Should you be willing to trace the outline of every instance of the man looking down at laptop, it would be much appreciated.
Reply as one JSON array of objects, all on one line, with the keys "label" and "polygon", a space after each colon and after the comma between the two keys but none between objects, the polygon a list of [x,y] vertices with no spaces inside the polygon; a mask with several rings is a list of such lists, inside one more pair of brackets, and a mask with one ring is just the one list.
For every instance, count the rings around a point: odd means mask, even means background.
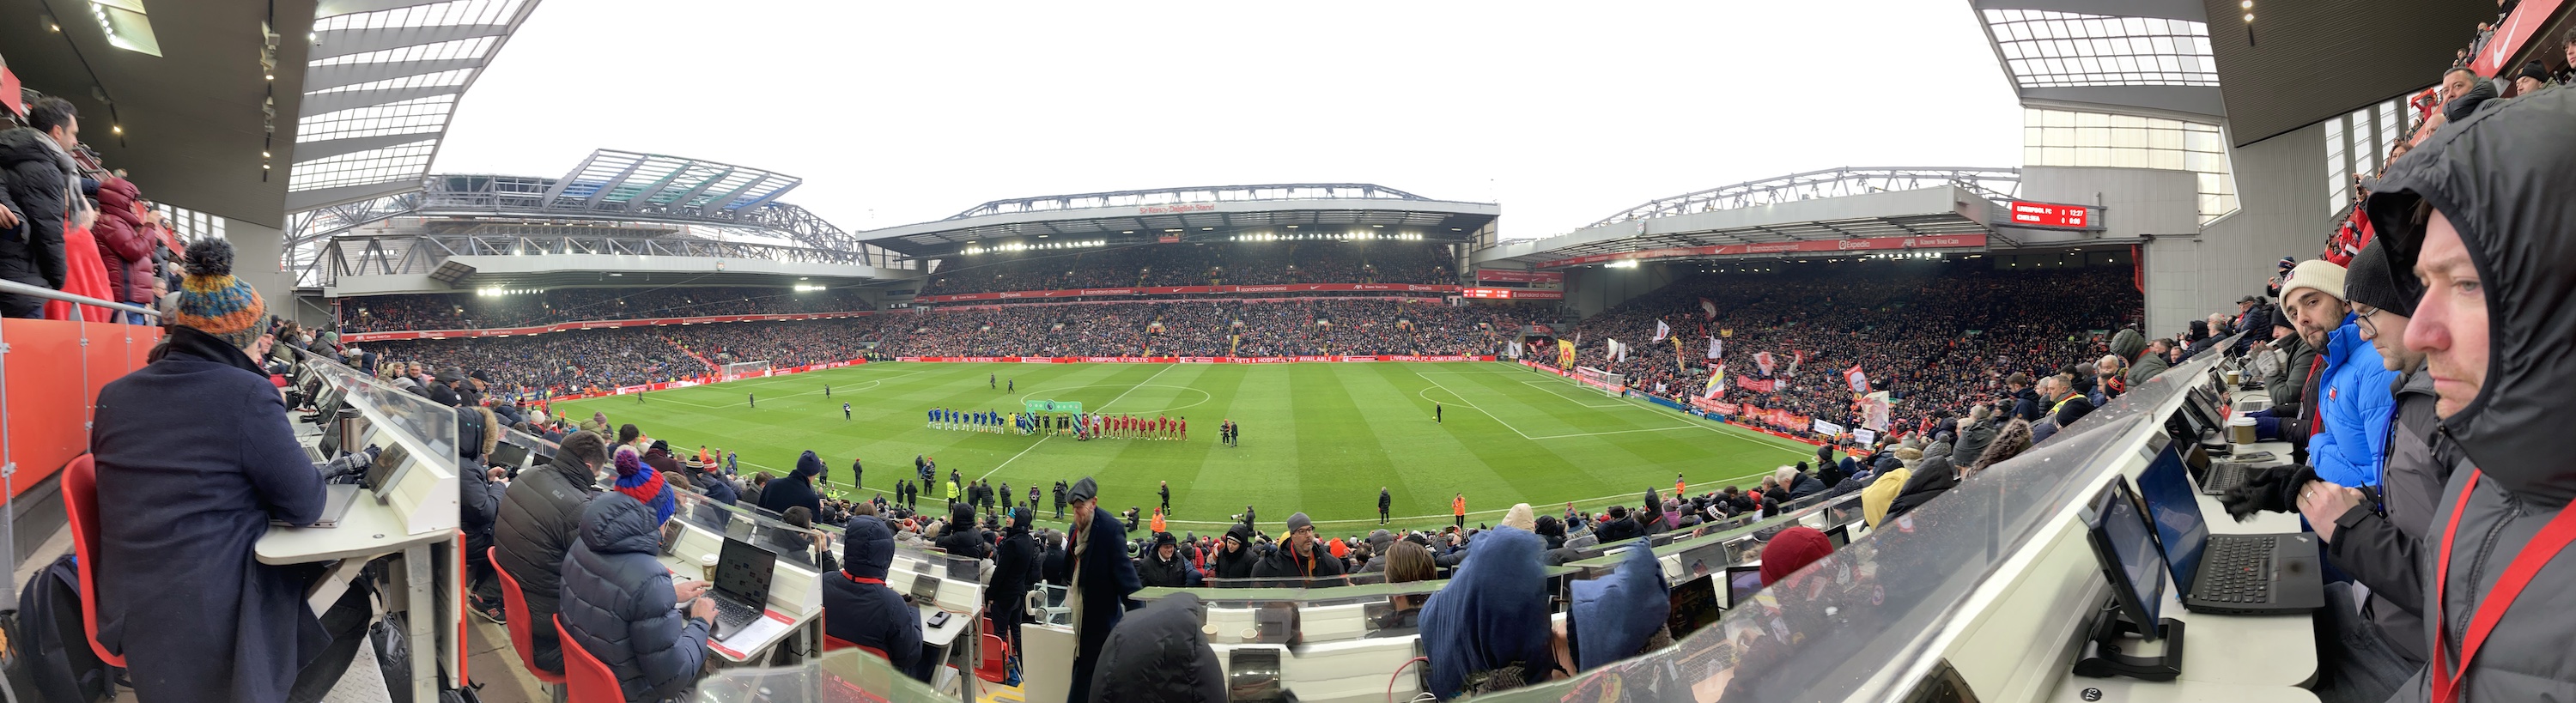
[{"label": "man looking down at laptop", "polygon": [[2441,443],[2457,445],[2469,461],[2456,467],[2437,502],[2421,563],[2431,570],[2425,602],[2429,666],[2391,700],[2456,702],[2527,701],[2576,697],[2576,676],[2567,648],[2576,600],[2576,558],[2564,549],[2576,535],[2576,467],[2561,446],[2567,388],[2576,383],[2576,311],[2569,308],[2576,299],[2576,200],[2564,196],[2568,184],[2576,181],[2576,140],[2565,139],[2567,125],[2576,123],[2576,90],[2544,90],[2477,113],[2441,129],[2394,165],[2364,206],[2379,236],[2422,241],[2411,268],[2426,286],[2405,333],[2405,346],[2425,354],[2438,398]]},{"label": "man looking down at laptop", "polygon": [[561,585],[560,568],[573,541],[578,538],[579,520],[583,505],[600,490],[594,468],[610,461],[606,441],[598,434],[585,429],[565,437],[552,461],[542,469],[523,472],[505,492],[495,528],[496,565],[520,583],[531,622],[531,657],[537,667],[550,673],[562,673],[561,650],[554,628],[546,626],[557,612]]},{"label": "man looking down at laptop", "polygon": [[187,250],[189,272],[175,292],[164,343],[152,351],[150,364],[105,385],[99,393],[89,451],[94,454],[101,525],[95,569],[100,644],[125,656],[136,699],[150,702],[286,700],[300,668],[331,640],[303,600],[321,565],[264,566],[254,559],[254,545],[276,519],[300,526],[319,521],[326,501],[322,476],[294,436],[281,395],[258,364],[275,342],[265,332],[265,305],[255,289],[231,276],[232,246],[218,239],[195,242]]},{"label": "man looking down at laptop", "polygon": [[[637,473],[652,474],[650,503],[639,501],[622,480],[618,490],[597,494],[582,507],[579,534],[562,563],[561,621],[566,637],[606,665],[616,677],[625,700],[637,703],[679,698],[699,676],[717,609],[715,601],[702,597],[710,585],[704,581],[672,582],[670,571],[657,560],[661,527],[676,511],[675,495],[647,468]],[[621,452],[620,467],[629,462]]]}]

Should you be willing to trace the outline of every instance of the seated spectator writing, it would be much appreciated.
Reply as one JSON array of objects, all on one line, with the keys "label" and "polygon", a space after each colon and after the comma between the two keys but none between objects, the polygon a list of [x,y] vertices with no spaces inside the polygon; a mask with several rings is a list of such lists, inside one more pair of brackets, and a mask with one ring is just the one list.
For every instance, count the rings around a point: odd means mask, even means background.
[{"label": "seated spectator writing", "polygon": [[105,385],[99,393],[89,451],[94,454],[100,522],[95,569],[100,644],[124,655],[137,699],[153,701],[285,701],[300,667],[326,645],[304,596],[319,568],[258,564],[252,550],[273,519],[307,525],[321,517],[325,489],[290,427],[282,397],[253,360],[266,354],[274,340],[263,334],[264,303],[254,289],[230,275],[231,246],[221,240],[201,240],[190,247],[190,272],[178,294],[165,343],[153,350],[151,363]]},{"label": "seated spectator writing", "polygon": [[[672,582],[669,570],[657,560],[660,528],[676,511],[675,497],[657,474],[645,469],[633,472],[650,478],[630,485],[622,476],[617,490],[594,495],[581,509],[579,537],[573,542],[563,561],[560,620],[566,637],[607,666],[616,676],[627,702],[665,701],[681,698],[700,674],[716,612],[715,601],[702,597],[710,585],[704,581]],[[630,453],[619,453],[622,474]],[[685,612],[675,606],[687,603]]]},{"label": "seated spectator writing", "polygon": [[560,645],[553,627],[535,627],[539,623],[550,623],[558,611],[561,565],[579,531],[581,511],[592,495],[599,492],[594,467],[610,462],[606,443],[599,435],[586,430],[567,435],[550,464],[540,469],[524,472],[505,492],[495,530],[496,564],[520,584],[531,621],[531,658],[539,668],[553,674],[562,672]]},{"label": "seated spectator writing", "polygon": [[861,515],[850,520],[844,540],[842,570],[824,576],[822,588],[826,634],[830,637],[883,651],[894,668],[921,681],[929,682],[933,667],[923,666],[921,621],[917,609],[886,584],[895,551],[893,532],[886,522],[874,516]]}]

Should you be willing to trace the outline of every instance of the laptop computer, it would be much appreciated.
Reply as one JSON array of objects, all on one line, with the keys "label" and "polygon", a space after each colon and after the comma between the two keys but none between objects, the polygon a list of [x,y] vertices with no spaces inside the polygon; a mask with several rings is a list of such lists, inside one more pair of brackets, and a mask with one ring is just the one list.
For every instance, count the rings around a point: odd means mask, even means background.
[{"label": "laptop computer", "polygon": [[1728,590],[1727,607],[1739,607],[1760,592],[1764,585],[1761,580],[1760,568],[1757,564],[1750,566],[1729,566],[1724,573]]},{"label": "laptop computer", "polygon": [[2244,615],[2286,614],[2313,611],[2324,604],[2319,547],[2314,533],[2287,533],[2248,535],[2211,535],[2181,460],[2161,436],[2149,445],[2156,455],[2136,480],[2184,607],[2195,612]]},{"label": "laptop computer", "polygon": [[2085,517],[2088,539],[2113,593],[2113,601],[2124,619],[2135,625],[2141,637],[2150,642],[2164,637],[2160,612],[2165,581],[2163,574],[2166,564],[2163,553],[2157,549],[2155,532],[2139,509],[2136,498],[2125,481],[2113,479],[2089,502]]},{"label": "laptop computer", "polygon": [[1692,633],[1718,620],[1724,608],[1717,591],[1716,573],[1696,577],[1672,588],[1669,597],[1668,629],[1675,642],[1686,638]]},{"label": "laptop computer", "polygon": [[1849,525],[1838,525],[1825,532],[1826,537],[1831,545],[1838,549],[1849,544]]},{"label": "laptop computer", "polygon": [[722,546],[712,585],[706,596],[714,599],[717,606],[716,628],[713,637],[722,640],[758,619],[764,613],[777,555],[752,543],[728,537]]}]

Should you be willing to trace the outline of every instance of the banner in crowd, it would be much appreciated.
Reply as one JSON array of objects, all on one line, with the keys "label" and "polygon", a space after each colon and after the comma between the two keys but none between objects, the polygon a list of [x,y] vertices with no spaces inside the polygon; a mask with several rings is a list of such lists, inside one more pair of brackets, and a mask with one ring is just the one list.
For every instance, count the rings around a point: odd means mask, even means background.
[{"label": "banner in crowd", "polygon": [[1761,375],[1767,377],[1773,375],[1775,370],[1775,357],[1768,351],[1756,353],[1753,358]]},{"label": "banner in crowd", "polygon": [[343,333],[341,341],[348,344],[399,340],[497,337],[529,335],[568,330],[733,322],[841,319],[878,314],[874,311],[851,311],[834,313],[714,316],[571,322],[540,326],[509,328],[446,330],[415,330]]},{"label": "banner in crowd", "polygon": [[1860,402],[1864,426],[1876,430],[1886,430],[1890,421],[1892,405],[1890,394],[1886,390],[1866,394]]},{"label": "banner in crowd", "polygon": [[1669,338],[1675,350],[1675,361],[1679,372],[1688,372],[1688,366],[1686,362],[1686,355],[1683,354],[1683,347],[1681,339],[1677,336]]},{"label": "banner in crowd", "polygon": [[1559,367],[1569,369],[1574,366],[1576,354],[1574,341],[1558,340],[1559,348]]},{"label": "banner in crowd", "polygon": [[1947,235],[1863,238],[1664,248],[1584,256],[1540,262],[1533,268],[1557,268],[1611,261],[1804,252],[1838,252],[1960,248],[1981,249],[1987,246],[1987,236],[1983,234]]},{"label": "banner in crowd", "polygon": [[1862,367],[1857,364],[1852,368],[1845,370],[1843,374],[1849,386],[1854,393],[1861,394],[1869,393],[1869,385]]},{"label": "banner in crowd", "polygon": [[1753,393],[1773,393],[1780,387],[1780,382],[1774,379],[1760,379],[1738,378],[1732,382],[1737,387]]},{"label": "banner in crowd", "polygon": [[1869,429],[1863,428],[1852,430],[1854,440],[1859,444],[1863,446],[1874,444],[1877,438],[1877,433]]},{"label": "banner in crowd", "polygon": [[1476,272],[1478,281],[1483,282],[1548,283],[1562,283],[1564,279],[1564,272],[1545,272],[1502,269],[1480,269]]},{"label": "banner in crowd", "polygon": [[1705,358],[1710,359],[1721,359],[1723,349],[1721,339],[1714,337],[1708,337],[1709,345]]},{"label": "banner in crowd", "polygon": [[1660,318],[1657,322],[1656,332],[1650,341],[1656,342],[1660,342],[1671,336],[1670,327]]},{"label": "banner in crowd", "polygon": [[1814,432],[1831,436],[1837,436],[1842,434],[1847,430],[1843,426],[1820,419],[1812,419],[1810,423]]},{"label": "banner in crowd", "polygon": [[1714,399],[1720,395],[1724,387],[1724,365],[1722,361],[1714,365],[1714,371],[1701,398]]},{"label": "banner in crowd", "polygon": [[1159,296],[1163,295],[1386,291],[1401,292],[1457,293],[1461,286],[1443,284],[1320,283],[1316,284],[1187,286],[1099,288],[1040,291],[1016,291],[920,296],[915,299],[919,303],[935,303],[996,300],[1070,298],[1096,296]]},{"label": "banner in crowd", "polygon": [[1738,414],[1742,408],[1736,404],[1719,401],[1707,398],[1694,398],[1691,402],[1691,406],[1707,412],[1730,416]]}]

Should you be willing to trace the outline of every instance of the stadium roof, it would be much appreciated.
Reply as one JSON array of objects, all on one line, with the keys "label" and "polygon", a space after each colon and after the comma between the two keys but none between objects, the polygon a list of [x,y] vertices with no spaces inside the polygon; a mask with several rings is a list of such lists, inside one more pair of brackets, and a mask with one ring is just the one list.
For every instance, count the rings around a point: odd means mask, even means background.
[{"label": "stadium roof", "polygon": [[2226,114],[2206,14],[2198,0],[1970,0],[2001,64],[2023,104],[2168,113],[2203,117],[2212,122]]},{"label": "stadium roof", "polygon": [[286,211],[295,212],[417,189],[439,147],[458,100],[535,7],[538,0],[322,0],[315,9],[295,136],[296,148],[288,179]]},{"label": "stadium roof", "polygon": [[1465,240],[1495,220],[1500,210],[1495,204],[1442,201],[1373,184],[1312,183],[1194,187],[1045,196],[988,202],[942,220],[865,232],[867,243],[922,258],[951,254],[971,244],[999,245],[1068,235],[1089,237],[1107,244],[1152,242],[1168,236],[1188,240],[1210,235],[1230,235],[1248,230],[1279,231],[1296,228],[1331,229],[1337,227],[1408,232],[1429,240]]}]

